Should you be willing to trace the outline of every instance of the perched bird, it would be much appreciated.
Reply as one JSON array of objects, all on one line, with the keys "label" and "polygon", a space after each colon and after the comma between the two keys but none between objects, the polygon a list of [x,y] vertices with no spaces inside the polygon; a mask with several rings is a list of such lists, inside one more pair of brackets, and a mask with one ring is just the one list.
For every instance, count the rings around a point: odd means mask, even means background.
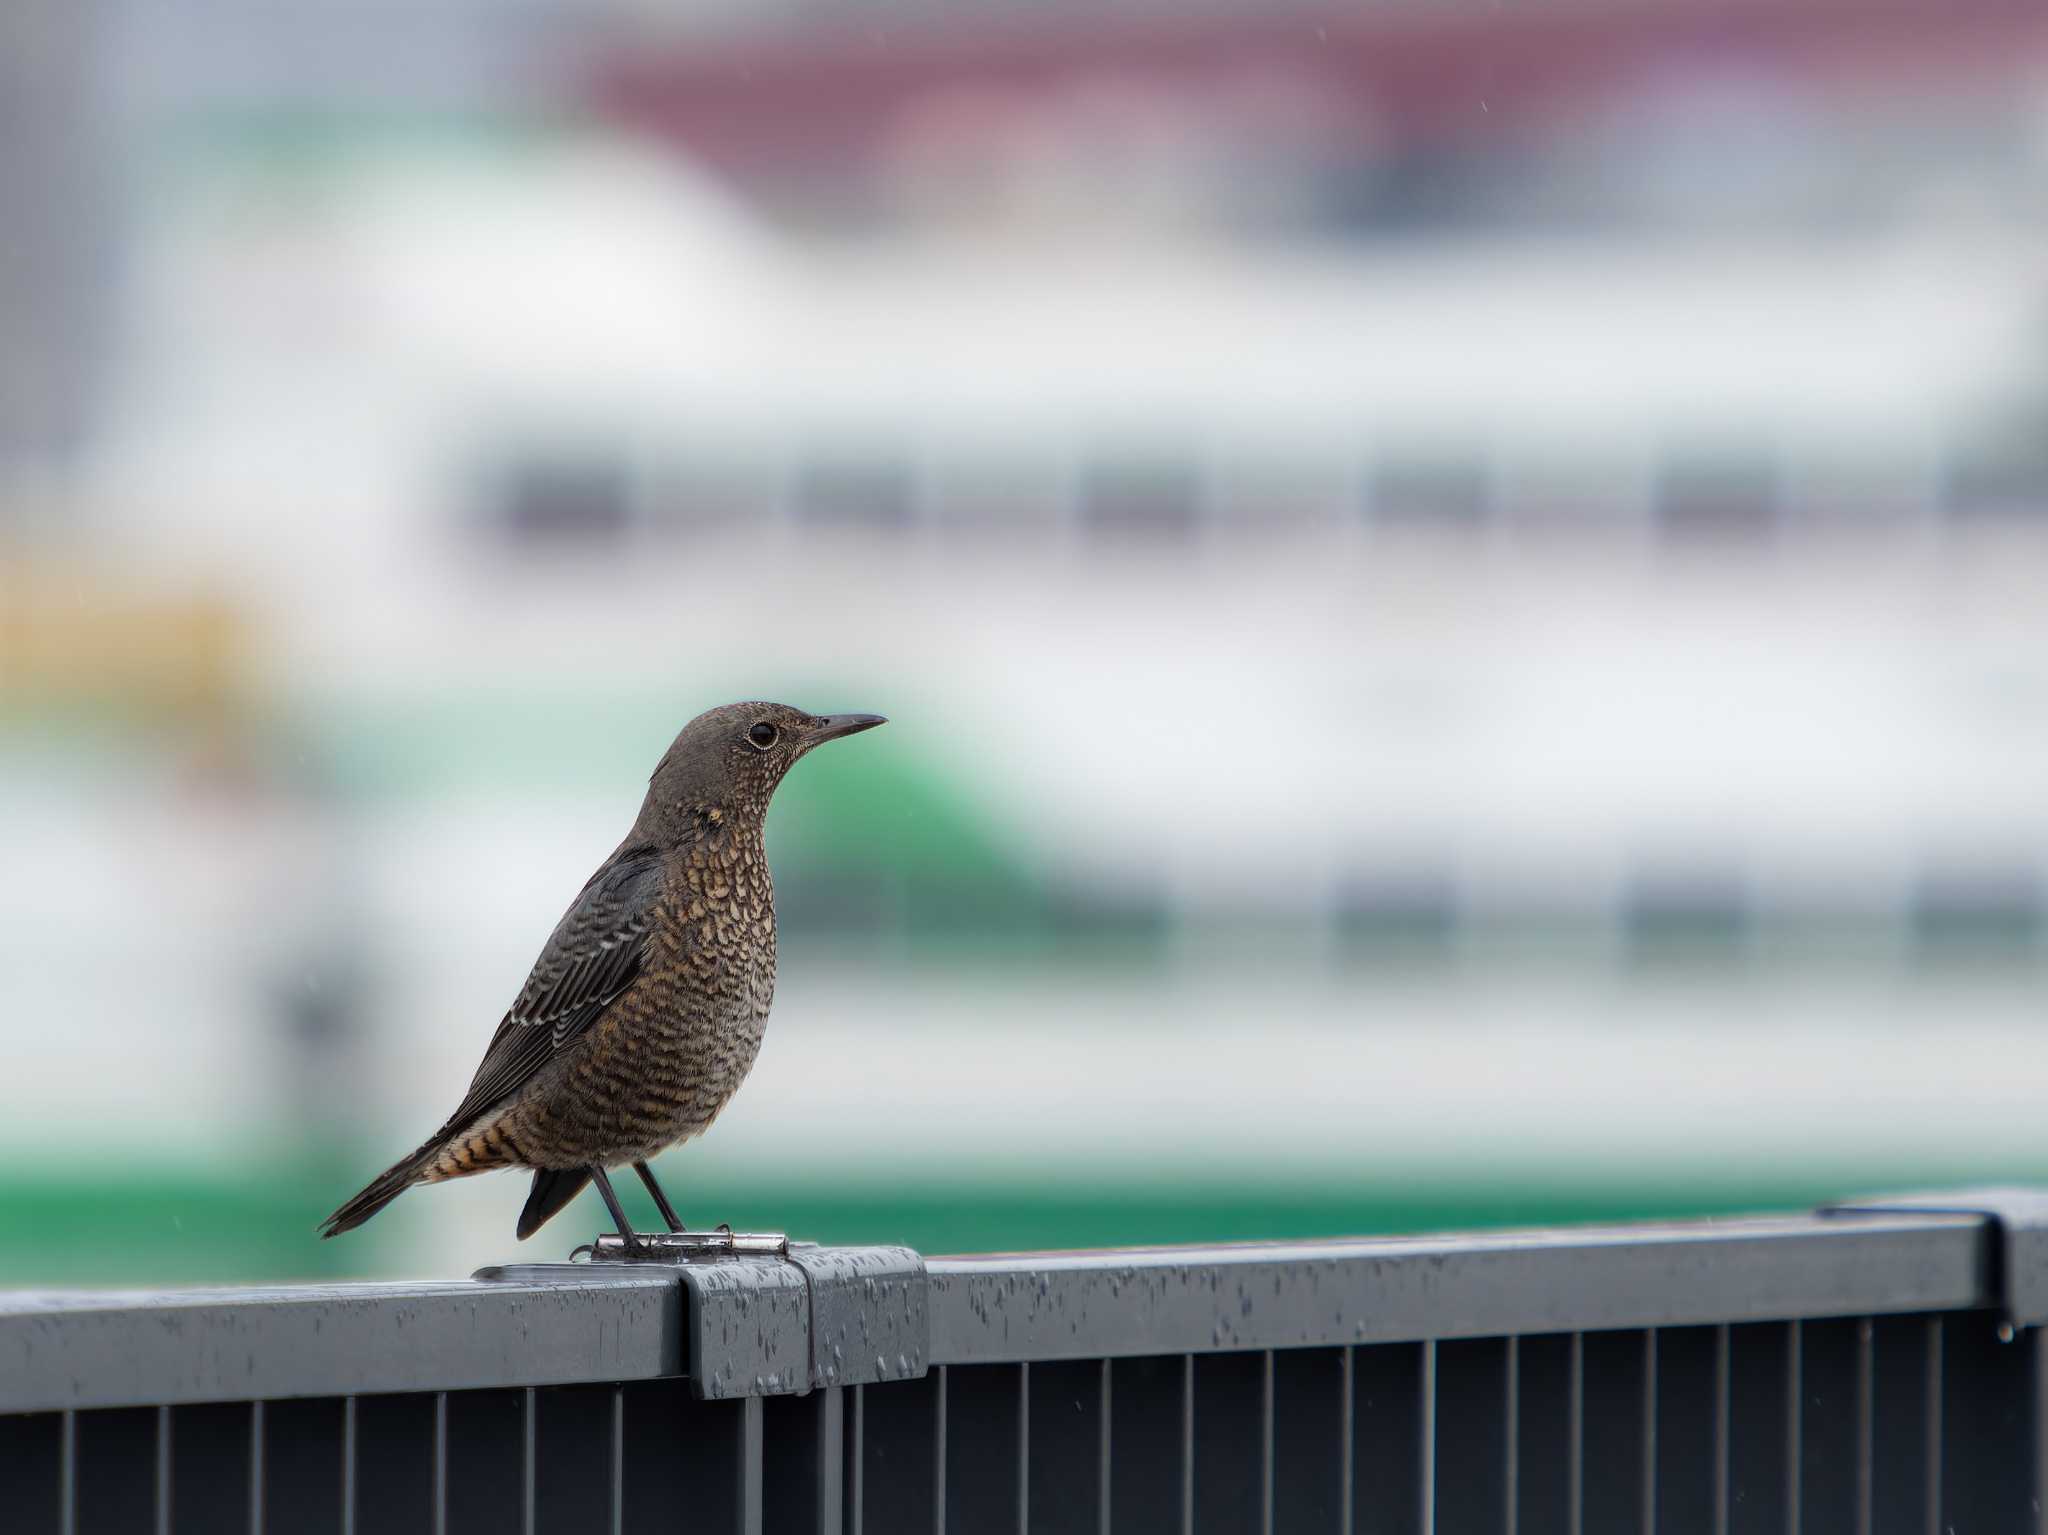
[{"label": "perched bird", "polygon": [[886,723],[875,714],[816,716],[776,703],[742,702],[707,711],[685,726],[656,767],[634,826],[563,914],[491,1042],[464,1099],[440,1130],[328,1217],[321,1232],[328,1238],[362,1224],[408,1188],[508,1166],[535,1171],[516,1234],[524,1240],[594,1181],[622,1237],[635,1239],[605,1169],[631,1163],[672,1231],[684,1229],[647,1163],[657,1152],[704,1131],[736,1092],[758,1055],[776,978],[776,926],[762,830],[770,798],[789,767],[817,745]]}]

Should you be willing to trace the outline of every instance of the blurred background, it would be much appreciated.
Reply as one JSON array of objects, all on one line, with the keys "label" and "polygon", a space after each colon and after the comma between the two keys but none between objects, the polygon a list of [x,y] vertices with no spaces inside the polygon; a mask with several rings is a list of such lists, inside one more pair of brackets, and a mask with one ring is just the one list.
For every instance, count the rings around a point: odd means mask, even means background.
[{"label": "blurred background", "polygon": [[722,1122],[662,1165],[686,1220],[939,1251],[1331,1233],[1781,1206],[1912,1183],[2048,1176],[2048,12],[2026,0],[1686,0],[1157,6],[1068,0],[9,0],[0,44],[0,1283],[456,1273],[516,1255],[555,1259],[605,1224],[594,1198],[515,1249],[523,1176],[417,1191],[356,1236],[320,1244],[315,1221],[442,1120],[562,907],[628,824],[659,751],[700,708],[749,696],[894,719],[793,774],[769,823],[783,925],[783,978],[762,1062]]}]

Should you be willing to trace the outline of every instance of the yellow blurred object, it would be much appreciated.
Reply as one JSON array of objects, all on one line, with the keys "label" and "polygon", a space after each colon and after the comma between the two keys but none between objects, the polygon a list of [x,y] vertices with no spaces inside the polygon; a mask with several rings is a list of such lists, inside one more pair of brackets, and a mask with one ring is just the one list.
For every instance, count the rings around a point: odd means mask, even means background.
[{"label": "yellow blurred object", "polygon": [[212,593],[163,589],[98,563],[0,557],[0,696],[14,703],[85,699],[153,710],[217,712],[241,695],[252,650],[251,625],[236,605]]}]

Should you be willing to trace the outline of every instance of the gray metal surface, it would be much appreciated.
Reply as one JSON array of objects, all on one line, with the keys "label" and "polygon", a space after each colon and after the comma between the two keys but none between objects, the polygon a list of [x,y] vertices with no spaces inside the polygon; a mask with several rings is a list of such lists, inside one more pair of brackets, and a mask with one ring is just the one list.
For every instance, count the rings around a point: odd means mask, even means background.
[{"label": "gray metal surface", "polygon": [[714,1260],[735,1256],[786,1257],[792,1244],[784,1233],[740,1233],[721,1228],[712,1231],[654,1232],[637,1234],[630,1239],[616,1232],[600,1234],[592,1242],[576,1249],[571,1258],[587,1253],[592,1263],[648,1263],[657,1264]]},{"label": "gray metal surface", "polygon": [[1992,1222],[1994,1239],[1990,1258],[1995,1295],[1992,1301],[2015,1326],[2037,1326],[2048,1322],[2048,1191],[2023,1187],[2001,1186],[1955,1191],[1872,1196],[1825,1207],[1823,1216],[1864,1218],[1901,1213],[1945,1212],[1980,1216]]},{"label": "gray metal surface", "polygon": [[0,1295],[0,1412],[549,1384],[674,1376],[685,1370],[683,1309],[674,1277],[639,1274],[595,1281],[582,1277],[523,1284],[432,1283],[343,1285],[212,1291],[133,1293],[33,1292]]},{"label": "gray metal surface", "polygon": [[1965,1214],[1901,1212],[1842,1221],[1809,1216],[1415,1238],[930,1259],[932,1359],[942,1364],[1275,1348],[1940,1310],[1978,1306],[1992,1301],[1992,1241],[1985,1218]]},{"label": "gray metal surface", "polygon": [[809,1308],[805,1275],[782,1260],[738,1259],[684,1269],[680,1277],[687,1297],[692,1358],[689,1375],[700,1396],[710,1399],[780,1395],[811,1389]]},{"label": "gray metal surface", "polygon": [[[736,1258],[706,1265],[538,1265],[496,1270],[493,1281],[151,1294],[31,1294],[0,1297],[0,1411],[640,1379],[685,1373],[710,1397],[773,1394],[922,1374],[927,1365],[1177,1353],[1949,1310],[1999,1303],[2006,1273],[1995,1225],[1982,1215],[1904,1211],[1829,1219],[1809,1217],[1337,1242],[917,1260],[907,1249],[799,1249],[796,1259]],[[2014,1251],[2023,1285],[2042,1269],[2031,1249]]]},{"label": "gray metal surface", "polygon": [[908,1250],[791,1248],[787,1255],[699,1254],[696,1262],[519,1266],[467,1284],[0,1298],[0,1528],[67,1535],[128,1530],[274,1532],[573,1532],[677,1527],[751,1535],[1327,1532],[1332,1535],[1626,1530],[1661,1535],[1938,1535],[1943,1530],[2042,1535],[2048,1461],[2048,1378],[2041,1329],[2013,1327],[2000,1308],[2044,1281],[2024,1202],[1962,1194],[1819,1217],[1325,1243],[922,1260]]},{"label": "gray metal surface", "polygon": [[479,1281],[539,1285],[558,1280],[580,1283],[638,1282],[657,1274],[682,1289],[689,1375],[700,1396],[711,1399],[790,1394],[822,1388],[921,1376],[930,1353],[925,1261],[912,1249],[892,1247],[827,1248],[797,1241],[777,1258],[728,1247],[715,1257],[665,1263],[645,1257],[622,1263],[511,1265],[480,1270]]},{"label": "gray metal surface", "polygon": [[925,1374],[930,1354],[928,1283],[925,1261],[911,1249],[874,1247],[829,1249],[802,1243],[792,1244],[787,1261],[803,1272],[809,1289],[810,1385],[820,1387],[916,1378]]}]

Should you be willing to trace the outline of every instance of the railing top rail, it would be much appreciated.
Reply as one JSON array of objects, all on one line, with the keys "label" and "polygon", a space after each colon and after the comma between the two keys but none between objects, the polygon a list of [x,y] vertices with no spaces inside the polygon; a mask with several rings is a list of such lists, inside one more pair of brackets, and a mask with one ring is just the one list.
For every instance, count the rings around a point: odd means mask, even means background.
[{"label": "railing top rail", "polygon": [[747,1256],[710,1263],[534,1266],[486,1281],[275,1287],[235,1290],[0,1293],[0,1412],[615,1381],[687,1374],[703,1396],[759,1395],[921,1374],[931,1365],[1260,1349],[1955,1310],[2003,1305],[2034,1262],[1998,1201],[1957,1194],[1938,1208],[1371,1239],[953,1257],[925,1261],[905,1249],[795,1249],[788,1258]]},{"label": "railing top rail", "polygon": [[1598,1330],[1967,1308],[1992,1303],[1986,1218],[1969,1214],[1887,1213],[1688,1222],[1309,1243],[931,1260],[933,1358],[940,1362],[1109,1356]]},{"label": "railing top rail", "polygon": [[356,1285],[197,1291],[0,1295],[0,1412],[641,1379],[682,1373],[686,1359],[673,1277],[650,1274],[582,1282],[492,1285],[472,1282]]}]

